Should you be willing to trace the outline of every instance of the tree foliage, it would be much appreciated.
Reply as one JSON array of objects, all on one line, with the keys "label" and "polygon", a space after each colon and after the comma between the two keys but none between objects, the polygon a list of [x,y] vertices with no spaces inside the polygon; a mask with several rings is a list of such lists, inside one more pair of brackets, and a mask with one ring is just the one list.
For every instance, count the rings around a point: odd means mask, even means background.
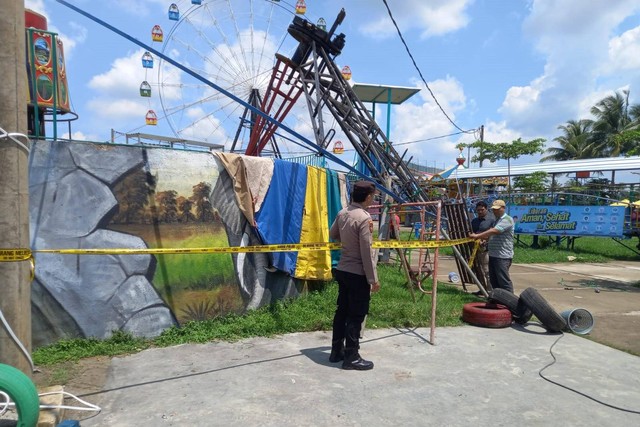
[{"label": "tree foliage", "polygon": [[629,90],[623,90],[600,100],[590,109],[593,119],[575,120],[570,120],[564,125],[558,127],[564,134],[554,139],[560,147],[550,147],[546,149],[547,156],[543,157],[540,161],[557,161],[578,159],[640,155],[640,104],[629,105]]},{"label": "tree foliage", "polygon": [[549,176],[546,172],[542,171],[538,171],[530,174],[518,176],[514,177],[513,183],[513,187],[523,192],[530,193],[541,193],[546,191],[549,187]]}]

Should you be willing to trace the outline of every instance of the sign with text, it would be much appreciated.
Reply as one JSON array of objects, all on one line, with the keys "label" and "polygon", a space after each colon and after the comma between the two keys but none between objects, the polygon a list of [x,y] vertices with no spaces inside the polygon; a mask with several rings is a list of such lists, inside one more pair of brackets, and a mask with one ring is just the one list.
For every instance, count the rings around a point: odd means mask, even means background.
[{"label": "sign with text", "polygon": [[509,206],[509,215],[513,217],[515,224],[514,233],[519,234],[527,234],[575,236],[622,237],[625,208],[613,206]]}]

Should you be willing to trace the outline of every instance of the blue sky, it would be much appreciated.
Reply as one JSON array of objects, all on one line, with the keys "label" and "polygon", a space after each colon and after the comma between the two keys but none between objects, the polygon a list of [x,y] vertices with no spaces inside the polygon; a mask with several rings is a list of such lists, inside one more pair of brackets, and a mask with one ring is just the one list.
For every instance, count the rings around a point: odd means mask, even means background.
[{"label": "blue sky", "polygon": [[[485,125],[485,140],[492,142],[546,138],[548,147],[559,134],[556,127],[571,119],[588,118],[590,106],[617,90],[630,89],[630,103],[640,103],[640,2],[633,0],[387,0],[391,10],[427,83],[449,116],[463,129],[475,129]],[[50,29],[63,38],[73,108],[81,117],[71,125],[73,138],[101,141],[109,140],[111,128],[119,132],[139,132],[200,139],[229,145],[242,110],[157,58],[154,70],[145,70],[140,61],[144,50],[53,0],[25,0],[25,6],[47,16]],[[272,9],[269,0],[232,0],[233,18],[225,0],[202,0],[211,7],[196,11],[188,0],[174,1],[195,26],[182,21],[168,37],[175,22],[168,19],[169,0],[77,0],[72,3],[138,39],[207,74],[216,84],[238,87],[235,81],[250,79],[229,65],[238,56],[268,68],[276,50],[289,56],[295,44],[291,37],[282,38],[291,19],[289,0]],[[424,88],[403,105],[392,107],[390,138],[395,144],[432,138],[457,132],[438,108],[419,77],[388,16],[382,0],[307,0],[307,17],[314,22],[322,16],[330,26],[342,6],[348,14],[338,31],[346,34],[346,46],[336,60],[339,66],[350,65],[354,82]],[[474,142],[472,133],[402,145],[401,152],[407,147],[414,160],[428,166],[446,167],[454,165],[458,142]],[[300,102],[285,123],[300,132],[311,137],[307,108]],[[151,27],[159,23],[165,34],[165,43],[151,43]],[[146,126],[143,119],[147,110],[152,108],[160,118],[157,126]],[[218,21],[220,30],[193,31],[198,22]],[[143,79],[152,84],[152,98],[140,98],[138,89]],[[386,107],[377,107],[377,117],[382,130],[386,129]],[[299,153],[301,148],[291,143],[281,143],[281,150]],[[268,73],[255,73],[254,84],[264,86]],[[353,152],[346,152],[342,159],[352,164]],[[514,164],[532,162],[536,158],[520,158]],[[253,19],[249,19],[247,4],[253,4]],[[336,124],[327,118],[328,127]]]}]

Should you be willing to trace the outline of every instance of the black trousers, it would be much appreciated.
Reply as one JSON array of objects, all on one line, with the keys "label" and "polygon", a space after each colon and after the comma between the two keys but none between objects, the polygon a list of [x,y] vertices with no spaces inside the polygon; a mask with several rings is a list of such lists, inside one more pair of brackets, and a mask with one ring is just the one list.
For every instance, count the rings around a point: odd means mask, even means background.
[{"label": "black trousers", "polygon": [[493,288],[501,288],[513,293],[514,289],[509,273],[509,269],[512,263],[512,259],[502,258],[496,258],[489,256],[489,272],[491,284]]},{"label": "black trousers", "polygon": [[339,289],[337,301],[337,306],[333,322],[333,332],[332,343],[339,343],[345,340],[345,356],[349,356],[355,353],[359,348],[359,339],[362,323],[369,311],[370,295],[370,287],[365,276],[342,271],[335,269],[334,275],[338,283]]}]

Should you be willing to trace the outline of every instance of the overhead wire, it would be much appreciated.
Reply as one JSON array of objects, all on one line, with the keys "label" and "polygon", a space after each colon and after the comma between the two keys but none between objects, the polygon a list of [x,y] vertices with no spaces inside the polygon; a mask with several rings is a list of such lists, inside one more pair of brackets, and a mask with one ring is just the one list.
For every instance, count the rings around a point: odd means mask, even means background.
[{"label": "overhead wire", "polygon": [[476,131],[476,129],[465,130],[460,127],[451,119],[437,99],[431,88],[429,86],[425,79],[412,54],[398,26],[386,0],[382,0],[387,10],[389,16],[392,21],[395,28],[414,66],[419,74],[422,81],[425,85],[433,99],[443,114],[454,127],[463,133],[472,133]]}]

